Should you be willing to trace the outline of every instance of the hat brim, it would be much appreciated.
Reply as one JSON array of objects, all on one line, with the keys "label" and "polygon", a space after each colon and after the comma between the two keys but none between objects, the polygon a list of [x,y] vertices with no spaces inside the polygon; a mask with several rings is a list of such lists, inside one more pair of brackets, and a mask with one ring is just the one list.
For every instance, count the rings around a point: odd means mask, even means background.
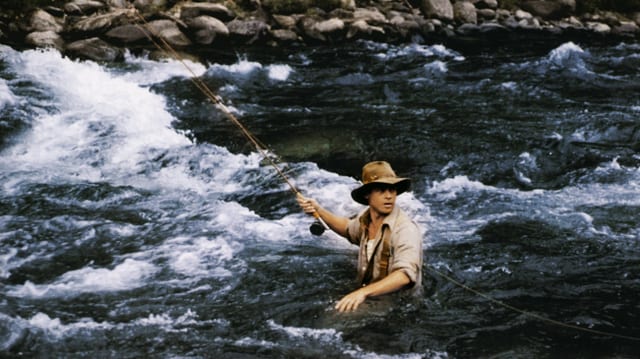
[{"label": "hat brim", "polygon": [[364,205],[368,205],[368,201],[365,197],[371,190],[376,184],[389,184],[395,186],[397,195],[406,192],[410,187],[411,183],[410,179],[406,178],[383,178],[363,185],[353,190],[351,194],[352,199],[359,203]]}]

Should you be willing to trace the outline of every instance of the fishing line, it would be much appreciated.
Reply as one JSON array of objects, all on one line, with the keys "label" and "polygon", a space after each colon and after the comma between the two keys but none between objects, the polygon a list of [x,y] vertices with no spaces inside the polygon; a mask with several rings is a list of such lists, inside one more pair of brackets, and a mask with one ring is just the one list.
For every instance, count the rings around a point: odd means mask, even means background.
[{"label": "fishing line", "polygon": [[[293,194],[297,196],[302,195],[299,190],[295,187],[287,176],[281,169],[270,154],[266,146],[247,129],[242,123],[229,109],[223,102],[222,98],[211,90],[204,82],[186,63],[180,54],[165,40],[163,36],[153,33],[147,20],[139,13],[137,9],[133,8],[135,13],[145,26],[142,26],[138,23],[135,24],[154,45],[156,47],[181,63],[191,75],[190,80],[216,107],[220,109],[223,113],[233,124],[237,126],[243,135],[268,162],[275,170],[280,178],[286,183]],[[316,211],[312,214],[316,220],[310,227],[311,234],[320,235],[329,228]],[[157,38],[160,43],[155,40]]]},{"label": "fishing line", "polygon": [[619,334],[602,331],[565,323],[542,316],[541,315],[526,311],[508,304],[502,301],[496,299],[484,293],[474,289],[435,269],[426,265],[427,270],[438,275],[459,287],[486,299],[491,302],[507,309],[544,322],[569,329],[580,331],[596,335],[612,337],[635,341],[640,341],[639,337],[628,336]]},{"label": "fishing line", "polygon": [[[221,97],[213,92],[195,73],[185,62],[182,57],[163,37],[153,33],[149,28],[149,24],[143,16],[134,8],[136,14],[147,28],[144,27],[137,23],[135,24],[157,48],[179,61],[187,70],[191,75],[190,79],[197,88],[216,106],[220,109],[229,120],[237,126],[245,137],[268,162],[276,171],[281,178],[288,186],[292,193],[296,195],[301,195],[300,191],[294,186],[269,153],[266,146],[256,138],[228,108],[223,102]],[[474,289],[431,267],[425,267],[430,271],[459,287],[486,299],[491,302],[510,310],[547,323],[566,328],[596,335],[606,336],[635,341],[640,341],[640,338],[586,328],[575,325],[565,323],[523,310],[496,299],[486,294]],[[311,234],[320,235],[327,229],[329,229],[328,225],[322,220],[316,211],[313,216],[317,219],[310,227]],[[159,44],[154,38],[157,38],[160,42]]]}]

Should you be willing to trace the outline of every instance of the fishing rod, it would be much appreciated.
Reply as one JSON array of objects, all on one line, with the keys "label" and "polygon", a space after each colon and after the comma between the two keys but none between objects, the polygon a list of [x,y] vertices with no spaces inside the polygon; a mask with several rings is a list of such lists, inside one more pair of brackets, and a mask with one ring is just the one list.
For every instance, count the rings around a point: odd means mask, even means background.
[{"label": "fishing rod", "polygon": [[[136,25],[159,50],[168,54],[180,62],[192,75],[190,79],[200,91],[208,97],[241,131],[248,141],[252,143],[256,149],[269,163],[296,196],[302,196],[299,190],[294,186],[286,175],[277,165],[273,157],[269,155],[267,148],[237,119],[223,102],[221,97],[215,94],[193,71],[184,61],[182,57],[168,44],[164,38],[143,27],[136,23]],[[640,341],[640,337],[627,336],[568,324],[526,311],[510,305],[474,289],[431,267],[425,266],[427,270],[443,278],[453,284],[465,290],[475,294],[503,307],[513,311],[547,323],[574,330],[597,335],[607,336],[634,341]],[[329,227],[316,210],[313,214],[315,220],[311,225],[309,229],[312,234],[318,236],[323,234]],[[134,8],[135,13],[141,20],[143,24],[148,25],[146,19]],[[163,44],[161,45],[155,41],[153,34]]]},{"label": "fishing rod", "polygon": [[[275,170],[278,175],[288,186],[294,195],[298,196],[302,196],[301,192],[294,186],[284,172],[278,166],[273,157],[269,153],[266,146],[249,131],[243,124],[230,110],[224,103],[221,97],[213,92],[204,82],[186,63],[182,57],[163,37],[153,33],[147,21],[137,9],[133,8],[134,12],[146,27],[146,28],[136,23],[137,28],[161,51],[180,62],[191,75],[190,80],[233,124],[237,126],[243,135],[268,162]],[[316,210],[313,214],[315,220],[311,225],[309,229],[312,234],[318,236],[323,234],[329,227]],[[154,38],[158,38],[159,44]]]}]

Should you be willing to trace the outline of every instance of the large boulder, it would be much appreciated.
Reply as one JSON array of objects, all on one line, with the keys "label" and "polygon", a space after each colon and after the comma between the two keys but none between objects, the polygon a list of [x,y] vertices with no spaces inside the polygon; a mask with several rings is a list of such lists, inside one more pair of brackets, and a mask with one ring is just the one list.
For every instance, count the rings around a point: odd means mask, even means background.
[{"label": "large boulder", "polygon": [[143,42],[144,40],[148,40],[148,35],[144,28],[140,25],[130,24],[119,26],[110,30],[105,34],[106,38],[118,43],[125,44],[125,45]]},{"label": "large boulder", "polygon": [[105,14],[86,17],[70,25],[70,31],[80,33],[90,33],[103,32],[114,27],[120,26],[125,24],[132,23],[136,20],[136,15],[134,10],[128,9],[117,9],[113,11]]},{"label": "large boulder", "polygon": [[36,31],[30,33],[26,35],[25,40],[26,43],[32,46],[39,47],[50,48],[50,47],[62,50],[64,46],[64,41],[59,34],[53,31]]},{"label": "large boulder", "polygon": [[436,18],[450,21],[454,19],[453,6],[449,0],[420,0],[420,9],[424,16],[428,18]]},{"label": "large boulder", "polygon": [[205,15],[218,19],[224,22],[232,21],[236,16],[236,14],[225,6],[221,4],[213,3],[184,3],[179,6],[180,19],[186,22],[190,19]]},{"label": "large boulder", "polygon": [[529,0],[523,2],[521,5],[522,9],[527,11],[543,19],[552,20],[563,18],[572,15],[575,10],[575,0]]},{"label": "large boulder", "polygon": [[174,21],[163,19],[148,22],[145,27],[155,38],[160,38],[167,42],[168,45],[172,47],[186,47],[191,45],[192,43],[186,35],[182,32]]},{"label": "large boulder", "polygon": [[379,9],[375,8],[356,8],[353,14],[353,20],[363,20],[367,22],[367,24],[374,25],[381,25],[387,23],[388,21],[383,13],[381,13]]},{"label": "large boulder", "polygon": [[386,33],[382,27],[378,26],[369,25],[364,19],[359,19],[350,24],[346,37],[348,39],[360,38],[371,39],[380,39],[384,37]]},{"label": "large boulder", "polygon": [[52,15],[45,11],[41,9],[36,9],[31,15],[28,23],[25,29],[30,32],[42,32],[51,31],[56,33],[60,33],[63,29],[61,22]]},{"label": "large boulder", "polygon": [[120,49],[109,44],[103,40],[96,37],[77,41],[71,43],[66,46],[66,53],[74,57],[93,60],[94,61],[102,61],[109,62],[121,59],[123,56],[123,51]]},{"label": "large boulder", "polygon": [[103,2],[95,0],[75,0],[65,4],[64,9],[65,13],[72,15],[87,15],[107,8],[107,5]]},{"label": "large boulder", "polygon": [[202,15],[185,20],[190,32],[192,32],[192,37],[196,43],[206,45],[213,43],[218,38],[223,37],[225,38],[229,36],[229,31],[226,25],[221,21],[214,17]]},{"label": "large boulder", "polygon": [[296,32],[289,29],[272,29],[270,32],[272,38],[276,40],[278,43],[282,43],[286,44],[289,43],[297,42],[301,40]]},{"label": "large boulder", "polygon": [[235,19],[226,24],[229,31],[230,37],[242,42],[249,44],[253,43],[259,40],[264,39],[269,32],[270,26],[262,21],[253,19],[243,20]]},{"label": "large boulder", "polygon": [[456,2],[453,6],[454,13],[454,17],[457,22],[465,24],[466,23],[477,24],[477,12],[475,6],[471,2],[464,1],[460,2]]},{"label": "large boulder", "polygon": [[327,41],[342,38],[345,31],[345,24],[343,20],[337,18],[333,18],[325,20],[322,20],[311,17],[306,17],[301,20],[300,25],[303,29],[305,35],[309,38],[322,41]]}]

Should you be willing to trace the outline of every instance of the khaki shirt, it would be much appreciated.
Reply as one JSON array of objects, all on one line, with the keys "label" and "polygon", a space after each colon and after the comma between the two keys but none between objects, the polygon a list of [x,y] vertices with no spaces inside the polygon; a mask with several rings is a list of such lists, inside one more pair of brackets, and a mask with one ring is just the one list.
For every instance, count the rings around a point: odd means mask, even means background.
[{"label": "khaki shirt", "polygon": [[[395,206],[392,212],[384,219],[382,227],[374,240],[373,244],[376,249],[374,254],[372,283],[397,270],[403,271],[410,278],[413,290],[419,290],[421,287],[423,255],[422,250],[422,238],[419,228],[415,222],[411,220],[405,212]],[[370,221],[369,208],[366,208],[357,216],[349,220],[347,228],[347,238],[351,243],[359,245],[358,268],[358,277],[360,281],[364,278],[369,262],[367,255],[367,247],[368,235],[367,226]],[[388,236],[390,247],[390,256],[388,262],[388,267],[385,273],[381,273],[380,266],[380,260],[382,256],[383,236]]]}]

